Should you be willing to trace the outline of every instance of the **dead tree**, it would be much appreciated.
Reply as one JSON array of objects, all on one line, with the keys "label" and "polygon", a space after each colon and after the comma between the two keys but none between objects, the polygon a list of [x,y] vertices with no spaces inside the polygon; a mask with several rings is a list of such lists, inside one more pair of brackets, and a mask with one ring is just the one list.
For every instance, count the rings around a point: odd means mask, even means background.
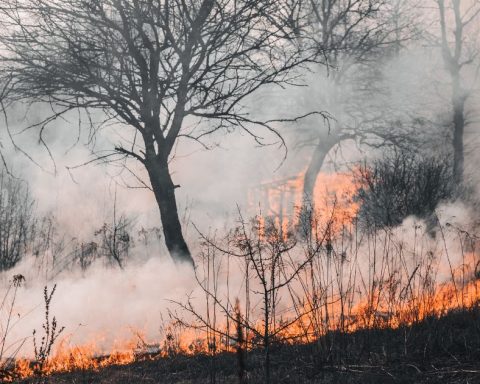
[{"label": "dead tree", "polygon": [[[284,143],[270,122],[251,119],[244,108],[247,98],[263,87],[288,84],[296,77],[294,70],[311,59],[314,55],[291,44],[291,29],[277,22],[278,1],[220,0],[133,0],[0,0],[0,15],[2,31],[0,45],[1,75],[4,81],[10,80],[7,105],[20,101],[50,103],[55,113],[34,126],[40,128],[41,141],[46,124],[74,110],[102,110],[106,122],[115,122],[122,137],[129,138],[102,159],[135,158],[146,171],[159,208],[166,246],[174,260],[194,263],[182,232],[175,195],[176,186],[170,170],[170,162],[174,156],[174,150],[180,139],[191,139],[205,146],[204,138],[214,132],[236,128],[242,129],[261,144],[266,144],[259,128],[275,135],[277,142]],[[93,136],[101,125],[93,124]]]},{"label": "dead tree", "polygon": [[[372,100],[372,95],[381,93],[378,68],[382,59],[396,53],[405,41],[413,36],[409,19],[405,18],[404,1],[368,0],[350,0],[346,1],[328,0],[310,0],[302,11],[308,13],[308,23],[302,22],[301,27],[308,38],[305,44],[314,44],[324,57],[333,87],[330,95],[329,112],[334,118],[322,127],[316,128],[313,134],[309,133],[305,141],[309,145],[315,143],[312,155],[305,174],[303,190],[305,200],[309,202],[313,197],[316,180],[328,154],[341,143],[347,140],[355,140],[361,144],[390,145],[401,145],[410,136],[387,121],[393,117],[391,113],[384,114],[379,111],[385,107],[369,109],[364,100]],[[340,117],[345,113],[352,124]],[[341,89],[347,84],[348,92]]]},{"label": "dead tree", "polygon": [[[467,122],[466,117],[465,104],[472,91],[464,83],[462,72],[464,68],[474,63],[478,53],[478,48],[474,46],[474,36],[478,33],[478,29],[470,31],[475,22],[479,20],[480,8],[478,1],[464,2],[460,0],[437,0],[439,14],[440,34],[440,46],[445,67],[451,79],[451,99],[453,131],[453,174],[455,182],[459,185],[463,182],[464,176],[464,133]],[[453,40],[449,36],[453,34]]]}]

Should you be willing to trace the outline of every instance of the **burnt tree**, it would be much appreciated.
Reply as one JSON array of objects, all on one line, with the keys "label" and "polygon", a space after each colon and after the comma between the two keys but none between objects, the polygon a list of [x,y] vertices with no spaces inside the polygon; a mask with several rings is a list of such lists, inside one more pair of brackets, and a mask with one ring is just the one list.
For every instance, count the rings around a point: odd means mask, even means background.
[{"label": "burnt tree", "polygon": [[241,128],[260,143],[264,142],[258,129],[267,130],[283,142],[269,121],[253,120],[243,108],[249,96],[264,87],[289,83],[296,76],[292,71],[312,58],[311,54],[291,43],[293,31],[280,22],[281,10],[277,1],[213,0],[0,0],[0,23],[2,28],[0,54],[2,78],[10,82],[8,104],[27,101],[52,104],[56,111],[44,124],[73,110],[101,110],[109,121],[116,122],[123,135],[129,135],[129,140],[115,148],[112,155],[136,159],[145,168],[159,208],[166,245],[172,257],[177,261],[194,262],[183,235],[178,213],[175,192],[177,186],[172,178],[170,162],[179,139],[189,139],[201,142],[208,135],[221,129]]}]

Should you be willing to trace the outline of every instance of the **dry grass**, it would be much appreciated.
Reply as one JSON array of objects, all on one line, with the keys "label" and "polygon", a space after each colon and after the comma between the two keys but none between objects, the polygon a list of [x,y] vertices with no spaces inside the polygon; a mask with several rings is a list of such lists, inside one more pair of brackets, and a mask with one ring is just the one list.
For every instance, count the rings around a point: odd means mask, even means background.
[{"label": "dry grass", "polygon": [[[276,344],[272,350],[272,383],[338,383],[353,384],[422,383],[455,384],[480,383],[480,310],[478,306],[467,310],[451,312],[440,318],[427,318],[414,326],[392,329],[361,330],[350,334],[330,333],[323,338],[336,339],[334,350],[326,356],[318,342],[299,345]],[[236,355],[232,353],[222,353],[215,356],[199,355],[192,356],[178,355],[174,357],[140,361],[124,366],[111,366],[99,371],[79,371],[56,375],[41,379],[52,384],[123,383],[238,383]],[[262,350],[250,351],[247,360],[247,383],[264,383]],[[36,379],[29,379],[17,383],[34,384]],[[212,365],[216,369],[215,380],[212,380]]]}]

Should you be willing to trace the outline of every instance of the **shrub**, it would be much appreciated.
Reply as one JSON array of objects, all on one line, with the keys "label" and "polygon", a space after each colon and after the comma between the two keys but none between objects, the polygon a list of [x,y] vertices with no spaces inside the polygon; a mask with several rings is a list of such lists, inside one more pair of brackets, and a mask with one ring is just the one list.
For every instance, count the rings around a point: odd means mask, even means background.
[{"label": "shrub", "polygon": [[34,220],[33,210],[35,202],[30,195],[28,188],[24,182],[8,174],[3,169],[0,172],[0,271],[8,270],[17,264],[25,253],[31,239],[32,231]]},{"label": "shrub", "polygon": [[358,169],[356,176],[359,188],[355,198],[360,204],[358,216],[360,222],[369,228],[391,227],[401,224],[404,219],[411,215],[428,219],[441,200],[447,200],[453,196],[454,188],[452,181],[452,170],[447,160],[433,157],[426,157],[403,151],[397,151],[375,161],[369,165],[365,164]]}]

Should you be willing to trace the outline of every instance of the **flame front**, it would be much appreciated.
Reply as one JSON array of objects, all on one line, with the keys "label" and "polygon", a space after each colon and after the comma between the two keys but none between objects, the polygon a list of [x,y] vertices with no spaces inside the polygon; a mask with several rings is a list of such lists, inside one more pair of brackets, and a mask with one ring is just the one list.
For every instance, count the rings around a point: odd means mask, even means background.
[{"label": "flame front", "polygon": [[[444,248],[431,245],[439,243],[428,235],[416,236],[418,224],[413,225],[415,236],[403,240],[401,230],[387,230],[358,238],[352,224],[359,208],[353,199],[357,190],[353,177],[347,174],[320,174],[315,191],[314,207],[317,216],[329,223],[328,236],[318,243],[322,252],[310,260],[292,281],[284,296],[290,298],[279,304],[278,313],[269,320],[273,329],[279,329],[275,336],[286,342],[304,343],[313,342],[332,330],[350,333],[361,329],[392,328],[412,325],[430,316],[441,316],[452,310],[467,308],[477,305],[480,301],[479,256],[475,249],[478,238],[455,234],[461,243],[461,258],[453,262],[445,241]],[[207,294],[206,307],[207,319],[215,319],[214,331],[209,323],[206,327],[187,327],[176,319],[165,325],[163,336],[152,342],[146,342],[142,332],[134,330],[136,337],[115,344],[110,351],[104,352],[95,341],[72,347],[68,337],[59,342],[54,353],[41,365],[26,359],[19,359],[15,362],[14,377],[24,378],[39,374],[45,375],[78,370],[98,370],[111,365],[126,365],[142,359],[156,359],[178,354],[214,354],[220,351],[232,351],[236,343],[234,314],[222,317],[217,311],[221,303],[213,301]],[[257,192],[265,198],[262,214],[257,216],[257,241],[267,243],[276,240],[287,243],[293,228],[299,225],[303,200],[302,192],[303,178],[302,174],[281,183],[267,183]],[[248,295],[240,298],[244,304],[244,317],[250,317],[251,328],[245,330],[246,349],[258,347],[253,340],[260,335],[265,324],[261,317],[256,316],[256,308],[261,308],[261,301],[255,302]],[[209,257],[205,269],[206,276],[228,276],[229,270],[220,272],[220,264],[211,264],[213,259]],[[278,230],[272,234],[267,231],[267,218]],[[234,313],[234,308],[227,304],[222,310]],[[288,268],[295,268],[296,262],[293,255]],[[258,292],[258,287],[251,285],[248,292]],[[232,303],[235,298],[227,295],[226,303]],[[94,339],[101,340],[103,336],[99,335]],[[275,240],[268,236],[279,236]],[[246,280],[240,284],[245,287]]]}]

